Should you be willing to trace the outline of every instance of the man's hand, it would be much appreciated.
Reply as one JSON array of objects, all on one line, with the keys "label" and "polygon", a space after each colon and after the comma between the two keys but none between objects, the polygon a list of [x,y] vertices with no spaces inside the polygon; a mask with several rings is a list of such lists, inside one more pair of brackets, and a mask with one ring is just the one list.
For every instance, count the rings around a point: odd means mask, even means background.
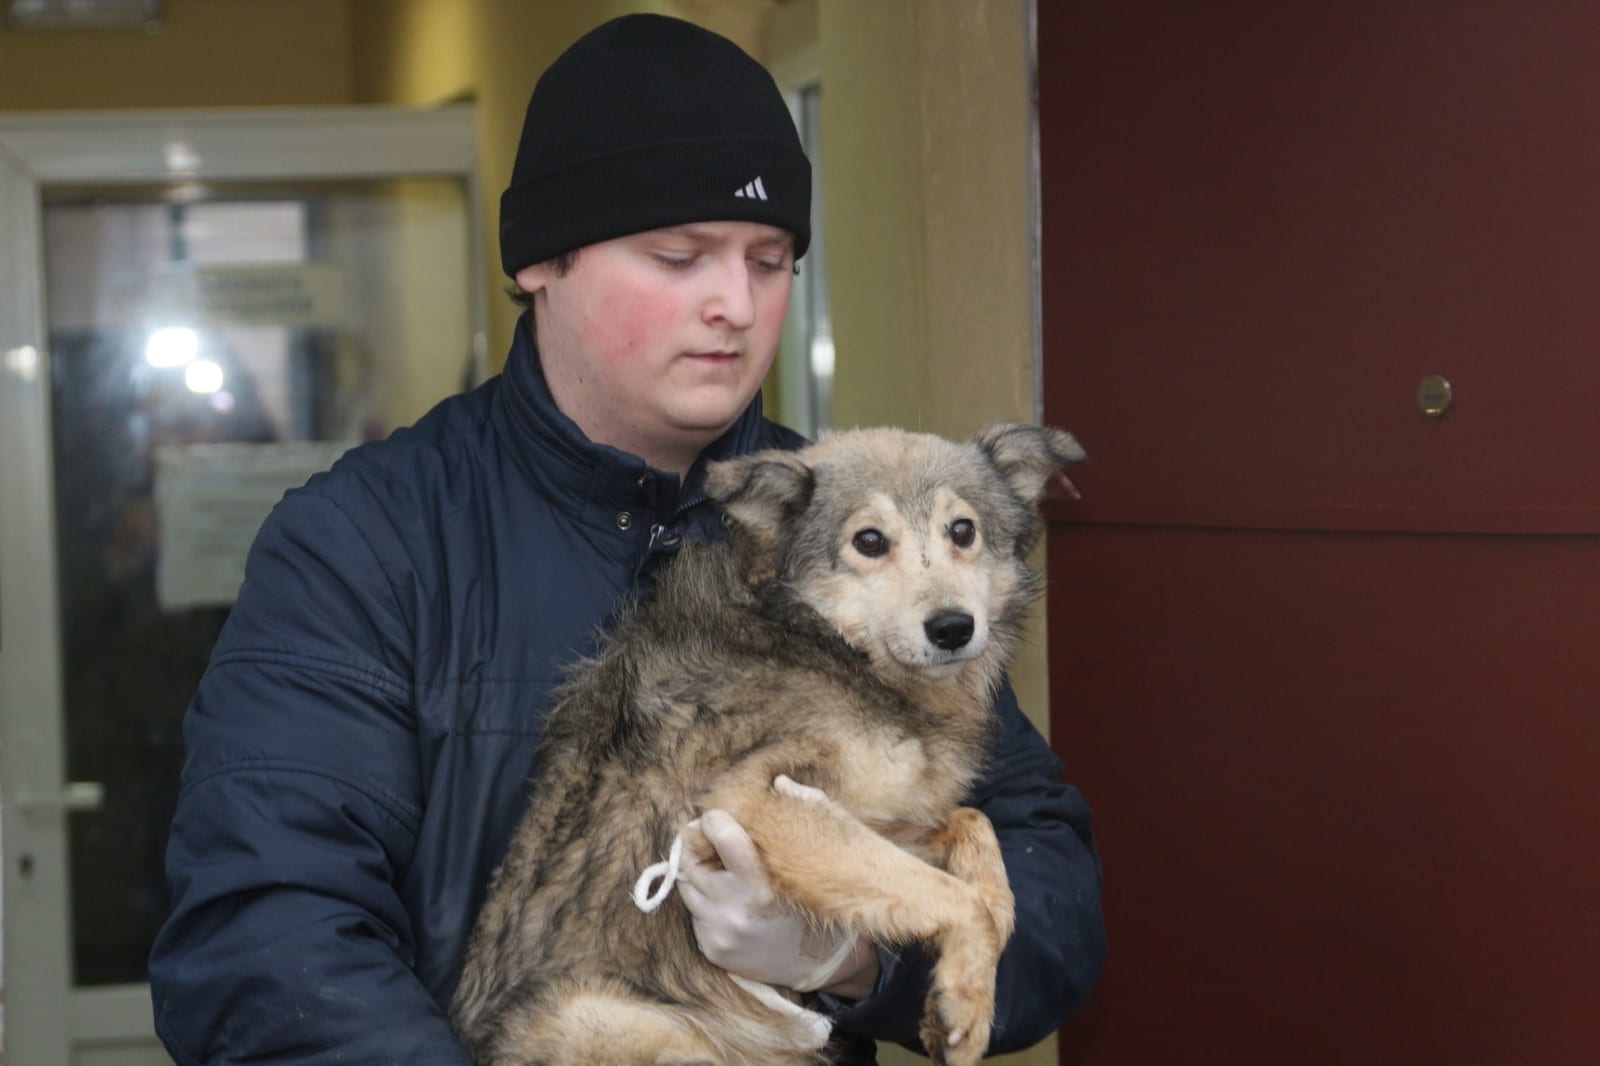
[{"label": "man's hand", "polygon": [[[777,899],[763,864],[750,837],[730,814],[710,809],[698,821],[699,827],[723,867],[686,847],[677,888],[691,914],[700,949],[709,961],[741,977],[803,992],[821,990],[846,998],[861,999],[871,994],[879,971],[877,955],[869,941],[846,931],[818,927]],[[778,791],[805,802],[827,802],[826,794],[779,777]]]}]

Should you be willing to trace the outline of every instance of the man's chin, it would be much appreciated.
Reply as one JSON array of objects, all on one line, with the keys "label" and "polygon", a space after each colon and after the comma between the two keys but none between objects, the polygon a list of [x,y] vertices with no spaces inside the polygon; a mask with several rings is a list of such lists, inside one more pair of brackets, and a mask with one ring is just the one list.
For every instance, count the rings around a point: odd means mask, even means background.
[{"label": "man's chin", "polygon": [[748,397],[729,396],[710,403],[688,404],[672,411],[669,417],[669,424],[673,430],[681,434],[702,437],[707,444],[719,437],[736,423],[755,397],[753,393]]}]

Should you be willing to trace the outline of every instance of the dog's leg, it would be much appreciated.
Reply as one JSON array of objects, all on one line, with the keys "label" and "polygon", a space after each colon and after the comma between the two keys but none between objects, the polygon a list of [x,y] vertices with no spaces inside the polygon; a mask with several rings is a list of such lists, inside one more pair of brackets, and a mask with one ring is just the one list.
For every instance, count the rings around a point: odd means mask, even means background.
[{"label": "dog's leg", "polygon": [[[856,930],[881,943],[929,942],[939,951],[921,1035],[929,1054],[949,1066],[969,1066],[979,1061],[987,1048],[993,1015],[995,972],[1005,936],[982,890],[915,857],[871,830],[837,805],[805,802],[767,791],[734,813],[761,851],[777,893],[819,920]],[[968,819],[962,819],[946,847],[960,865],[983,866],[986,846]]]},{"label": "dog's leg", "polygon": [[1006,874],[1003,858],[993,826],[983,813],[973,808],[958,808],[942,829],[931,838],[926,845],[935,863],[975,888],[989,910],[1003,945],[1008,942],[1015,924],[1015,904]]}]

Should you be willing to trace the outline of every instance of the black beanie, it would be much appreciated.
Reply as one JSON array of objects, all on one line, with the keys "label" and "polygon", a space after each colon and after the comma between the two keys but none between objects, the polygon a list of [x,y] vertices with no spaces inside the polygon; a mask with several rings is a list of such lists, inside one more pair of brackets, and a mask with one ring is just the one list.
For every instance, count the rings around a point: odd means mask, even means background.
[{"label": "black beanie", "polygon": [[500,200],[501,262],[507,275],[584,246],[622,236],[697,221],[749,221],[773,225],[795,234],[797,258],[809,246],[811,171],[783,97],[769,73],[731,41],[685,21],[657,15],[631,15],[608,22],[579,39],[539,78],[528,106],[510,184]]}]

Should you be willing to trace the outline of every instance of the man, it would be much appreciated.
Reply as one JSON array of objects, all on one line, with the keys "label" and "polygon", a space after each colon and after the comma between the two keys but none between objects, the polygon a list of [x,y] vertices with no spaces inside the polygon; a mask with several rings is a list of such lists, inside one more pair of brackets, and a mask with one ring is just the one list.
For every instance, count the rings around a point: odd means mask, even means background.
[{"label": "man", "polygon": [[[526,782],[551,687],[624,597],[648,588],[650,574],[686,541],[719,537],[720,521],[698,488],[706,461],[801,441],[762,417],[757,389],[774,356],[796,261],[809,243],[809,165],[771,77],[728,41],[676,19],[632,15],[580,39],[540,80],[529,106],[511,185],[502,200],[501,257],[527,305],[503,375],[380,444],[359,448],[282,502],[260,532],[236,606],[185,721],[189,757],[167,857],[175,908],[151,956],[156,1028],[179,1063],[245,1061],[467,1063],[444,1018],[473,917],[526,803]],[[1098,868],[1084,806],[1006,690],[994,772],[972,799],[995,821],[1018,900],[1018,930],[1001,969],[995,1048],[1019,1047],[1045,1036],[1090,990],[1103,954]],[[772,903],[759,859],[737,823],[713,816],[706,828],[728,869],[693,871],[684,894],[709,959],[747,977],[815,991],[861,1062],[872,1062],[872,1037],[915,1043],[928,965],[916,949],[849,941],[817,945]]]}]

